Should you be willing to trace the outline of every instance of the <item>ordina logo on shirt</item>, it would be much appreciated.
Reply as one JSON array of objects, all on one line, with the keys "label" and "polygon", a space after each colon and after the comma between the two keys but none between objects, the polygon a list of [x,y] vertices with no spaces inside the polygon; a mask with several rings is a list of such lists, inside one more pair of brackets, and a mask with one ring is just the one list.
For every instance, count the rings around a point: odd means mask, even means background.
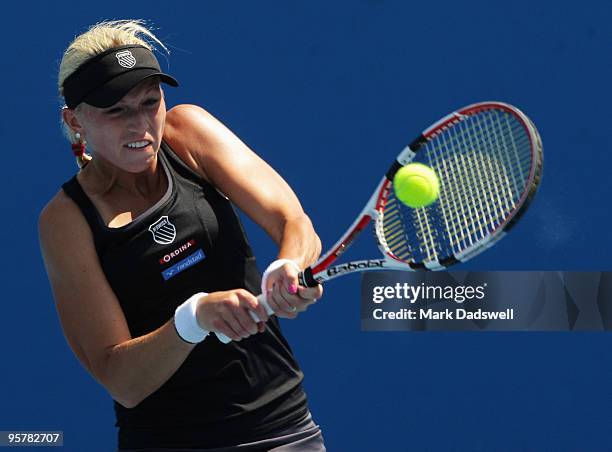
[{"label": "ordina logo on shirt", "polygon": [[159,264],[163,265],[168,263],[183,253],[196,244],[196,242],[193,238],[189,240],[168,253],[166,253],[163,257],[159,259]]}]

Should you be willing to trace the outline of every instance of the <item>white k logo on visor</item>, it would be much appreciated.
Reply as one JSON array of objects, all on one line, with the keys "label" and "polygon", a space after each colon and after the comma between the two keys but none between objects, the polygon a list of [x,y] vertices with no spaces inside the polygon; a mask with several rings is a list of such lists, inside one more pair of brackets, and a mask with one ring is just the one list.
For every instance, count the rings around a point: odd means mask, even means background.
[{"label": "white k logo on visor", "polygon": [[121,66],[129,69],[134,67],[136,64],[136,60],[135,58],[129,50],[125,50],[119,52],[115,55],[118,60],[118,61]]},{"label": "white k logo on visor", "polygon": [[155,222],[149,226],[148,230],[152,233],[154,241],[159,244],[164,245],[170,244],[175,240],[176,236],[176,229],[174,225],[169,221],[168,216],[163,216]]}]

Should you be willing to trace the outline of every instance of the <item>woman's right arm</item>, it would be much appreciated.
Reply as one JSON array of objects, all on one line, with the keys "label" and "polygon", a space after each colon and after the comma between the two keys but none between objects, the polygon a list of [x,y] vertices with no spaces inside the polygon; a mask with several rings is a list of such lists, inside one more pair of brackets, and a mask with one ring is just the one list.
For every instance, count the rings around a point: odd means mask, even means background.
[{"label": "woman's right arm", "polygon": [[[163,326],[141,337],[132,338],[123,312],[100,266],[90,229],[78,208],[62,191],[42,211],[39,221],[39,232],[42,252],[61,324],[68,343],[79,360],[95,379],[106,388],[114,400],[128,408],[134,407],[164,384],[176,371],[195,346],[182,340],[177,334],[172,316]],[[257,327],[248,314],[246,308],[253,309],[262,319],[267,320],[267,315],[254,296],[245,290],[240,289],[231,291],[214,293],[202,298],[198,306],[198,322],[204,329],[221,331],[235,341],[257,332]]]}]

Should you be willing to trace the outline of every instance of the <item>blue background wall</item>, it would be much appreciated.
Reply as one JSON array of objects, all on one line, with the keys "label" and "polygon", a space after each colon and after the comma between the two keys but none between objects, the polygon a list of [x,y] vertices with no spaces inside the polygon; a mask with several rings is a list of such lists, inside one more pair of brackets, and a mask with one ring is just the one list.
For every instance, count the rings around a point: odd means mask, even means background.
[{"label": "blue background wall", "polygon": [[[78,364],[64,340],[39,254],[36,226],[38,211],[76,169],[69,148],[60,133],[55,71],[64,48],[73,37],[98,20],[117,18],[148,18],[159,28],[158,35],[172,48],[169,71],[181,81],[181,89],[167,89],[167,103],[199,103],[223,121],[284,176],[298,194],[326,246],[331,245],[355,215],[396,152],[424,128],[447,112],[479,100],[502,100],[520,106],[538,125],[545,145],[544,183],[531,209],[511,236],[464,268],[476,269],[601,270],[610,268],[609,201],[611,191],[610,84],[612,77],[611,1],[516,1],[414,2],[373,0],[348,2],[292,1],[162,2],[137,0],[130,2],[19,2],[3,10],[3,105],[0,129],[3,145],[2,287],[0,429],[63,429],[67,450],[112,450],[116,441],[111,399]],[[497,333],[469,334],[361,333],[359,326],[359,277],[352,276],[327,285],[325,299],[295,321],[285,323],[285,330],[305,371],[312,412],[323,428],[330,451],[479,450],[612,450],[611,336],[604,334]],[[262,266],[275,257],[275,247],[249,220],[246,225]],[[352,177],[365,183],[354,188],[349,182]]]}]

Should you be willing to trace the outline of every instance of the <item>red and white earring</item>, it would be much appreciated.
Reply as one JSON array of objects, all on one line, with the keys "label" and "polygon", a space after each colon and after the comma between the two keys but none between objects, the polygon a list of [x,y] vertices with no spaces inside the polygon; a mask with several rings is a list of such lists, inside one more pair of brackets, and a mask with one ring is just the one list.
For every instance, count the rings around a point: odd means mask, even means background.
[{"label": "red and white earring", "polygon": [[83,140],[81,138],[81,134],[77,132],[76,134],[75,132],[75,137],[78,143],[74,143],[71,145],[73,153],[76,157],[80,157],[82,158],[85,154],[85,144]]}]

